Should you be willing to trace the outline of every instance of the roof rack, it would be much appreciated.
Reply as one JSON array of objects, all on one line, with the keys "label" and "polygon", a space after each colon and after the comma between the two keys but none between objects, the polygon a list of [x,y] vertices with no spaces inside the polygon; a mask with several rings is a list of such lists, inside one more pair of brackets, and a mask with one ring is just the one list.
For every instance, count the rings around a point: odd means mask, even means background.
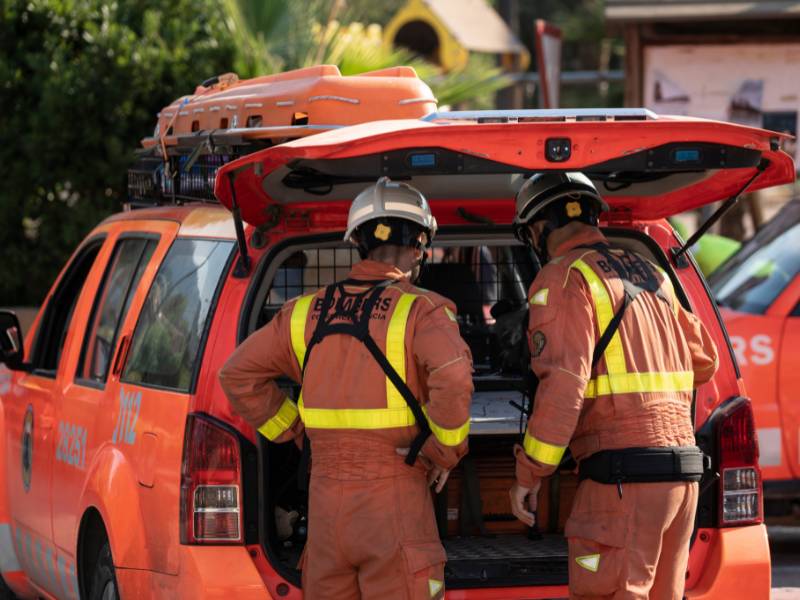
[{"label": "roof rack", "polygon": [[647,109],[641,108],[592,108],[590,109],[539,109],[505,110],[453,111],[433,112],[421,119],[428,122],[441,121],[474,121],[480,123],[547,122],[572,120],[579,121],[620,121],[643,120],[655,120],[659,118],[657,114]]},{"label": "roof rack", "polygon": [[[252,142],[293,139],[342,127],[342,125],[329,125],[325,124],[307,125],[297,125],[236,127],[224,129],[203,130],[169,137],[171,141],[166,147],[167,154],[181,153],[174,148],[194,147],[201,144],[211,143],[213,145],[234,145],[241,146]],[[157,145],[160,139],[156,136],[143,138],[142,143],[143,148],[158,150]]]}]

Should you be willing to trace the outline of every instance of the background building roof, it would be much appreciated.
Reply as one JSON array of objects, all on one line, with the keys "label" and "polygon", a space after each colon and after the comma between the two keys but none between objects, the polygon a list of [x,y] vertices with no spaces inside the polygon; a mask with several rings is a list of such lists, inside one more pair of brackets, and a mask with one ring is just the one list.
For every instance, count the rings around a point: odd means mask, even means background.
[{"label": "background building roof", "polygon": [[524,46],[494,9],[484,0],[424,0],[424,3],[448,29],[460,44],[469,50],[476,52],[501,54],[508,53],[518,54],[527,52]]},{"label": "background building roof", "polygon": [[721,0],[683,0],[661,1],[631,0],[605,0],[605,18],[611,23],[632,22],[697,21],[723,19],[728,20],[751,19],[776,19],[789,16],[800,17],[800,1],[780,0],[729,1]]}]

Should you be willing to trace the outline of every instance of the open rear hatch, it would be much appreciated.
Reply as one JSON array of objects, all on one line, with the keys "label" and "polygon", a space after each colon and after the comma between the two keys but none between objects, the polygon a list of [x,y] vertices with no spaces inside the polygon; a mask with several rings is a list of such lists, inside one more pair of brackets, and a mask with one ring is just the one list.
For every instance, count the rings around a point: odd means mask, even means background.
[{"label": "open rear hatch", "polygon": [[513,197],[526,175],[549,170],[581,170],[591,177],[612,209],[609,221],[653,220],[734,196],[763,168],[747,190],[751,191],[794,181],[795,173],[791,158],[779,148],[782,134],[728,123],[682,117],[661,117],[644,110],[594,111],[497,111],[466,113],[436,113],[422,120],[379,121],[352,126],[279,145],[231,162],[218,171],[214,193],[229,209],[237,205],[245,222],[265,228],[277,224],[290,214],[304,213],[306,223],[316,228],[342,227],[351,199],[369,183],[384,175],[412,183],[427,196],[440,222],[464,223],[463,208],[499,223],[509,223],[513,217]]},{"label": "open rear hatch", "polygon": [[[529,531],[509,514],[507,491],[514,477],[514,462],[510,449],[525,425],[509,402],[524,403],[520,372],[507,371],[498,354],[498,329],[488,310],[498,299],[526,304],[526,289],[537,268],[527,250],[513,240],[507,227],[477,227],[475,223],[509,224],[513,218],[515,193],[526,176],[543,170],[580,170],[590,175],[613,210],[608,221],[618,223],[659,218],[737,195],[749,182],[751,190],[794,181],[792,159],[779,150],[780,134],[724,123],[655,115],[643,110],[592,111],[539,111],[433,114],[424,120],[384,121],[352,126],[272,147],[227,164],[218,171],[214,194],[243,220],[260,229],[292,230],[317,235],[287,240],[277,248],[256,307],[260,307],[255,328],[267,322],[290,297],[336,280],[356,259],[340,239],[352,197],[382,175],[411,182],[427,195],[441,225],[472,224],[472,228],[443,229],[433,248],[427,276],[420,284],[449,297],[457,304],[460,331],[471,347],[476,365],[470,452],[435,501],[438,527],[448,556],[447,585],[451,588],[562,585],[568,580],[567,551],[563,532],[578,483],[572,464],[545,481],[539,496],[539,533]],[[306,497],[291,485],[300,453],[291,445],[277,446],[263,442],[268,509],[301,507]],[[296,562],[305,540],[279,542],[269,528],[266,545],[273,564],[285,566],[284,575],[297,582]],[[642,235],[622,227],[611,233],[614,242],[647,254]],[[240,220],[240,242],[246,251]]]}]

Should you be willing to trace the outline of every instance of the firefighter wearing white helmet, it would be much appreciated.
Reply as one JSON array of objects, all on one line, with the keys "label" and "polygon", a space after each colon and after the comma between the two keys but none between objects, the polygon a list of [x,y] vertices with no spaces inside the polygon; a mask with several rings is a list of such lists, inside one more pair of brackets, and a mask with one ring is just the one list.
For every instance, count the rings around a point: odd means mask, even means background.
[{"label": "firefighter wearing white helmet", "polygon": [[[383,178],[358,195],[352,205],[345,239],[357,245],[363,259],[352,267],[347,279],[287,303],[270,323],[243,342],[222,370],[219,378],[234,407],[267,438],[275,443],[295,439],[305,431],[312,451],[309,493],[309,533],[302,566],[303,590],[306,598],[402,598],[422,600],[443,599],[445,551],[440,544],[429,485],[441,492],[450,471],[466,452],[472,392],[472,363],[469,348],[460,336],[454,304],[441,296],[412,285],[437,228],[424,195],[411,186]],[[286,397],[274,381],[284,375],[303,386],[297,402]]]},{"label": "firefighter wearing white helmet", "polygon": [[516,446],[516,482],[510,491],[512,512],[526,524],[534,524],[540,480],[559,469],[568,446],[579,467],[579,486],[565,530],[569,545],[570,598],[681,599],[698,495],[697,483],[703,474],[703,455],[695,445],[691,413],[693,387],[710,380],[716,368],[716,349],[701,321],[682,308],[664,271],[630,250],[612,247],[598,227],[598,215],[609,208],[589,179],[581,173],[542,173],[528,180],[517,193],[516,236],[536,250],[544,264],[529,289],[528,341],[531,352],[531,369],[539,381],[522,446]]},{"label": "firefighter wearing white helmet", "polygon": [[437,230],[437,223],[423,194],[415,188],[405,183],[392,181],[387,177],[382,177],[377,182],[357,195],[352,204],[349,212],[347,228],[344,239],[356,245],[362,259],[367,257],[370,252],[380,246],[410,247],[419,251],[418,259],[412,270],[410,280],[416,281],[427,256],[427,251]]}]

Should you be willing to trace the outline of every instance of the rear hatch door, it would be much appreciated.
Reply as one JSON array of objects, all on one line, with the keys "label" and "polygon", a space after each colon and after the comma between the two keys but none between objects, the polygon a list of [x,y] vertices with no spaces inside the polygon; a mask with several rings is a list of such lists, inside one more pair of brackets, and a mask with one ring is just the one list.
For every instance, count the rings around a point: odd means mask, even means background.
[{"label": "rear hatch door", "polygon": [[782,134],[728,123],[682,117],[659,117],[646,110],[606,110],[602,111],[500,111],[434,114],[421,120],[398,120],[370,122],[303,138],[254,153],[225,165],[217,174],[214,193],[227,208],[238,206],[245,221],[256,226],[274,225],[292,215],[304,213],[309,227],[342,226],[351,199],[368,184],[383,175],[413,184],[427,196],[441,223],[463,223],[466,210],[497,223],[511,222],[514,210],[513,197],[526,176],[543,171],[582,171],[591,177],[612,209],[609,220],[653,220],[734,196],[762,168],[748,190],[754,190],[794,181],[795,171],[791,158],[779,149]]}]

